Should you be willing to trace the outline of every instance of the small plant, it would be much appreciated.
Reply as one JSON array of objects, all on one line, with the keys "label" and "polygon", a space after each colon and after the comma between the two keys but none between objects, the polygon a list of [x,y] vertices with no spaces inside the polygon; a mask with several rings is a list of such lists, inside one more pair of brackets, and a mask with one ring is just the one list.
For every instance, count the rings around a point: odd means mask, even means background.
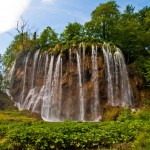
[{"label": "small plant", "polygon": [[128,107],[124,107],[122,111],[121,110],[120,114],[117,119],[119,121],[123,121],[132,119],[132,116],[131,111]]},{"label": "small plant", "polygon": [[150,150],[150,134],[148,132],[144,132],[142,133],[141,133],[137,136],[135,141],[133,142],[132,146],[133,150],[136,150],[138,148],[140,150]]}]

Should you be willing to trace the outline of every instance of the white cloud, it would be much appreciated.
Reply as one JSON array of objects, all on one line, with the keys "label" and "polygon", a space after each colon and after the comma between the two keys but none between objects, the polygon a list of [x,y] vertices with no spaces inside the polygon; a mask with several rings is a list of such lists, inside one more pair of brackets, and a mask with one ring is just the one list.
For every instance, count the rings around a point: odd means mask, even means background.
[{"label": "white cloud", "polygon": [[31,0],[1,0],[0,5],[0,34],[5,32],[15,27],[17,22],[17,21],[23,13],[28,7]]}]

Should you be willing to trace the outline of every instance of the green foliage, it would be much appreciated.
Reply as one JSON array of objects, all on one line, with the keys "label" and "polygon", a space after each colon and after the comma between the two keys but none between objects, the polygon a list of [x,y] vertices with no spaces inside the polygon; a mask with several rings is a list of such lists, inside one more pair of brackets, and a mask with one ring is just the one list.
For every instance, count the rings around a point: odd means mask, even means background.
[{"label": "green foliage", "polygon": [[56,123],[50,123],[42,121],[38,121],[29,117],[31,116],[25,111],[17,112],[19,111],[0,111],[0,148],[13,150],[18,149],[33,149],[31,150],[40,149],[46,150],[53,149],[83,149],[112,148],[120,144],[128,145],[132,145],[132,149],[141,149],[149,150],[150,135],[149,137],[150,127],[150,113],[149,108],[144,108],[133,113],[131,112],[129,108],[124,108],[117,121],[93,122],[76,122],[68,121]]},{"label": "green foliage", "polygon": [[96,8],[92,13],[91,16],[92,16],[92,20],[90,22],[90,26],[95,30],[93,30],[95,35],[97,35],[96,37],[106,41],[109,41],[113,39],[113,33],[118,20],[119,16],[120,13],[118,9],[119,7],[116,3],[115,1],[109,1],[109,2],[102,4],[101,4],[97,7]]},{"label": "green foliage", "polygon": [[142,55],[138,57],[138,58],[134,63],[137,68],[141,74],[145,77],[146,80],[145,81],[147,86],[150,86],[150,58],[149,60],[150,54],[150,49],[149,49],[147,50],[146,51],[147,55],[145,56]]},{"label": "green foliage", "polygon": [[150,100],[148,99],[143,98],[142,100],[141,100],[144,105],[149,106],[150,106]]},{"label": "green foliage", "polygon": [[43,48],[54,47],[58,42],[57,34],[52,28],[48,26],[45,30],[44,28],[44,30],[41,34],[39,39],[40,43],[40,47]]},{"label": "green foliage", "polygon": [[104,112],[103,121],[108,121],[111,120],[109,121],[116,120],[121,112],[122,108],[118,107],[116,107],[108,106],[104,108]]},{"label": "green foliage", "polygon": [[132,141],[134,139],[138,132],[139,127],[141,126],[141,122],[134,122],[132,123],[128,121],[123,123],[119,122],[115,122],[95,123],[81,123],[83,122],[77,123],[72,122],[56,123],[47,123],[41,122],[29,124],[19,123],[16,127],[12,127],[12,128],[7,134],[7,141],[5,142],[9,143],[8,147],[12,147],[12,149],[17,148],[24,148],[29,149],[27,148],[38,149],[71,149],[92,148],[98,148],[99,146],[108,147],[115,143],[126,142]]},{"label": "green foliage", "polygon": [[115,1],[110,1],[108,2],[100,5],[96,7],[96,9],[92,12],[91,17],[91,21],[87,22],[84,26],[85,30],[85,37],[92,38],[98,38],[96,39],[112,42],[121,49],[125,57],[125,59],[128,64],[135,63],[137,68],[139,68],[140,73],[142,73],[145,79],[146,80],[145,85],[149,85],[150,83],[150,73],[149,69],[150,67],[148,50],[150,46],[149,44],[150,42],[150,7],[145,7],[138,12],[137,13],[134,11],[135,7],[131,5],[127,5],[126,8],[123,13],[120,13],[118,9],[119,7],[116,3]]},{"label": "green foliage", "polygon": [[12,109],[13,108],[13,104],[12,100],[10,100],[6,93],[4,93],[0,91],[0,110]]},{"label": "green foliage", "polygon": [[12,62],[16,59],[17,55],[17,52],[13,50],[15,49],[12,49],[11,44],[6,50],[4,55],[3,56],[3,63],[6,69],[7,69],[11,66]]},{"label": "green foliage", "polygon": [[118,116],[117,120],[122,122],[128,120],[132,119],[131,111],[128,107],[124,107],[122,111],[121,111],[119,116]]},{"label": "green foliage", "polygon": [[136,137],[132,145],[132,148],[135,150],[138,148],[140,150],[149,150],[150,148],[150,111],[149,107],[148,107],[137,111],[134,115],[135,118],[137,119],[141,119],[144,123],[144,125],[137,136]]},{"label": "green foliage", "polygon": [[25,51],[29,51],[29,50],[33,49],[34,46],[32,40],[30,40],[30,38],[28,34],[29,33],[24,33],[23,38],[24,36],[23,40],[23,44],[22,41],[22,35],[20,34],[16,35],[11,43],[8,48],[7,48],[5,53],[2,58],[3,65],[5,66],[6,70],[10,68],[13,63],[17,58],[19,54]]},{"label": "green foliage", "polygon": [[150,133],[149,135],[150,131],[146,132],[139,133],[141,134],[139,135],[138,135],[136,139],[133,143],[132,146],[133,150],[136,150],[138,148],[140,150],[149,150],[150,148]]},{"label": "green foliage", "polygon": [[62,43],[66,43],[67,45],[67,43],[71,44],[79,42],[83,36],[84,32],[83,34],[83,29],[82,25],[76,22],[72,23],[68,23],[68,27],[67,25],[66,28],[63,32],[62,34],[61,32],[60,39]]},{"label": "green foliage", "polygon": [[143,108],[139,110],[135,111],[137,112],[132,115],[134,119],[139,119],[147,122],[150,121],[150,112],[149,107],[144,107],[146,108]]}]

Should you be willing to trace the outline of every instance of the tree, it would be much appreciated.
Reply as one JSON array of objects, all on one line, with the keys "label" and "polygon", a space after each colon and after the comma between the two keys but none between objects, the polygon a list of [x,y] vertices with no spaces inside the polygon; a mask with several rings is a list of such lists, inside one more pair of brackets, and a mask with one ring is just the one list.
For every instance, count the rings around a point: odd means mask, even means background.
[{"label": "tree", "polygon": [[6,69],[10,67],[11,63],[15,60],[20,53],[32,50],[34,49],[34,44],[33,39],[32,41],[27,33],[24,33],[23,38],[23,46],[22,43],[22,34],[19,34],[13,37],[15,38],[13,40],[7,48],[4,55],[3,56],[3,62],[6,68]]},{"label": "tree", "polygon": [[22,47],[22,51],[25,51],[26,48],[25,47],[26,43],[25,45],[25,41],[27,40],[27,37],[29,37],[28,33],[29,31],[27,21],[25,20],[21,17],[19,21],[18,20],[16,29],[18,33],[20,36],[20,42]]},{"label": "tree", "polygon": [[40,44],[42,48],[47,47],[53,47],[57,44],[59,40],[58,41],[58,36],[56,32],[50,27],[48,27],[50,26],[46,27],[46,29],[43,29],[45,30],[41,33],[40,38]]},{"label": "tree", "polygon": [[138,20],[142,28],[143,33],[142,38],[143,36],[142,40],[143,38],[142,44],[143,42],[143,47],[147,49],[148,48],[150,48],[150,7],[146,7],[148,6],[145,7],[138,12]]},{"label": "tree", "polygon": [[0,92],[3,92],[1,91],[5,92],[7,88],[8,90],[9,87],[9,81],[5,79],[4,78],[4,71],[3,58],[0,53]]},{"label": "tree", "polygon": [[26,20],[21,17],[20,20],[17,21],[16,30],[18,34],[16,35],[14,35],[10,33],[10,35],[14,36],[13,37],[13,40],[7,49],[7,54],[9,50],[10,52],[10,49],[14,49],[12,50],[16,52],[14,53],[18,52],[17,53],[28,51],[34,48],[34,41],[35,40],[31,39],[31,35],[32,35],[30,32],[29,26]]},{"label": "tree", "polygon": [[138,57],[139,56],[144,54],[145,53],[145,49],[144,51],[147,42],[145,42],[149,39],[147,33],[142,29],[144,29],[142,24],[140,23],[138,18],[139,16],[139,14],[134,12],[134,7],[131,5],[127,5],[125,10],[123,14],[121,14],[120,18],[117,25],[116,26],[117,34],[116,38],[113,39],[114,44],[119,46],[122,50],[126,59],[126,61],[129,65],[129,63],[133,63]]},{"label": "tree", "polygon": [[119,7],[116,3],[115,1],[110,1],[104,4],[101,4],[97,7],[96,8],[92,13],[91,15],[92,19],[91,22],[93,22],[94,28],[93,26],[94,32],[94,34],[99,34],[99,37],[100,39],[110,41],[112,38],[113,33],[115,29],[116,24],[118,20],[120,13],[118,9]]},{"label": "tree", "polygon": [[3,56],[2,60],[4,65],[6,69],[6,70],[10,67],[11,67],[12,62],[17,58],[18,54],[18,52],[14,51],[12,44],[10,45],[9,46],[6,50],[4,55]]},{"label": "tree", "polygon": [[139,23],[141,27],[141,31],[140,29],[141,34],[139,35],[143,35],[141,37],[140,43],[142,48],[141,49],[140,53],[138,53],[138,55],[134,63],[135,65],[139,70],[141,74],[145,77],[146,84],[144,85],[149,86],[150,86],[150,58],[149,60],[150,56],[150,7],[148,7],[146,6],[137,13],[137,18]]},{"label": "tree", "polygon": [[60,38],[61,42],[69,43],[70,42],[76,42],[74,41],[78,42],[81,38],[82,39],[84,35],[83,28],[83,26],[79,23],[76,22],[72,23],[68,23],[68,27],[67,25],[66,28],[62,34],[61,32]]},{"label": "tree", "polygon": [[144,28],[145,28],[145,24],[147,24],[150,20],[150,7],[147,6],[145,7],[138,12],[138,17],[139,21]]},{"label": "tree", "polygon": [[127,5],[125,10],[124,11],[124,15],[128,16],[128,18],[133,15],[135,15],[134,11],[135,9],[136,8],[132,5]]},{"label": "tree", "polygon": [[99,24],[96,20],[92,20],[90,21],[85,23],[84,26],[85,32],[85,36],[89,38],[87,39],[94,39],[92,38],[101,39],[101,37],[99,31],[101,30],[101,26],[99,26]]}]

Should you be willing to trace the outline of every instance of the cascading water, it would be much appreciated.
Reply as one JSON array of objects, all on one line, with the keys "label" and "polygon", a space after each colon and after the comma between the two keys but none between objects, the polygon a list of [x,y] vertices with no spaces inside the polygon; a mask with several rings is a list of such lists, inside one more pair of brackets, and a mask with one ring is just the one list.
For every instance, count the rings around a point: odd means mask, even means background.
[{"label": "cascading water", "polygon": [[[36,92],[35,91],[36,89],[34,84],[35,82],[35,72],[37,63],[40,50],[36,51],[36,52],[34,56],[33,63],[32,71],[31,82],[31,87],[28,94],[23,103],[22,109],[26,109],[30,110],[32,107],[33,104],[34,106],[34,102],[37,96]],[[26,77],[26,73],[25,71],[25,75]]]},{"label": "cascading water", "polygon": [[51,97],[52,92],[51,94],[52,87],[51,86],[52,82],[53,68],[54,60],[54,56],[51,56],[51,58],[48,72],[46,81],[45,86],[44,94],[43,98],[43,102],[41,111],[41,115],[44,120],[48,120],[49,116],[50,104],[50,100],[49,100]]},{"label": "cascading water", "polygon": [[113,63],[113,58],[111,50],[109,45],[106,45],[105,42],[102,48],[105,62],[106,66],[107,74],[106,72],[107,78],[107,84],[108,98],[108,103],[112,105],[114,105],[114,100],[113,85],[113,80],[112,82],[113,78],[112,80],[113,76],[112,78],[113,72],[113,65],[114,61]]},{"label": "cascading water", "polygon": [[34,105],[32,109],[33,112],[35,112],[39,113],[39,110],[37,109],[39,105],[41,105],[42,102],[41,102],[44,96],[45,89],[46,83],[47,73],[48,65],[49,57],[47,53],[45,53],[44,57],[45,55],[45,62],[44,75],[44,79],[43,86],[42,86],[38,95],[35,101]]},{"label": "cascading water", "polygon": [[[11,83],[11,82],[13,78],[12,78],[15,70],[16,62],[17,61],[15,61],[9,71],[7,76],[5,78],[4,76],[6,83],[8,80],[10,85]],[[8,96],[12,99],[13,99],[10,92],[10,89],[6,89],[6,91],[5,91]],[[3,83],[2,82],[2,84],[3,84]]]},{"label": "cascading water", "polygon": [[16,61],[15,61],[10,69],[6,78],[6,80],[7,80],[11,81],[12,79],[13,74],[15,69]]},{"label": "cascading water", "polygon": [[119,48],[114,47],[112,50],[109,44],[104,43],[103,47],[102,48],[104,56],[104,58],[106,66],[107,85],[108,91],[108,103],[113,106],[123,106],[128,105],[132,106],[132,100],[133,96],[131,88],[129,83],[127,70],[123,55],[119,49]]},{"label": "cascading water", "polygon": [[92,58],[91,56],[92,64],[92,75],[93,89],[94,99],[92,107],[93,113],[94,118],[93,119],[97,118],[99,115],[98,111],[99,112],[100,111],[99,108],[100,110],[99,105],[100,105],[99,92],[98,76],[98,66],[97,57],[98,59],[97,54],[97,46],[95,50],[94,46],[92,46]]},{"label": "cascading water", "polygon": [[80,119],[78,120],[84,121],[84,96],[83,91],[84,93],[83,88],[82,78],[81,67],[81,57],[80,59],[81,55],[80,57],[81,53],[79,56],[78,52],[76,53],[77,55],[77,68],[78,72],[79,84],[79,97],[80,103],[79,101],[80,106],[79,110],[80,109],[79,117]]},{"label": "cascading water", "polygon": [[[50,121],[62,121],[68,119],[74,120],[75,121],[79,120],[84,121],[98,121],[101,117],[101,113],[102,105],[107,103],[113,106],[121,106],[128,105],[132,106],[132,100],[133,96],[131,88],[129,82],[128,75],[123,55],[119,49],[115,47],[110,47],[109,44],[104,43],[101,49],[96,46],[92,46],[91,54],[89,51],[86,51],[86,46],[82,43],[79,50],[75,50],[71,49],[69,51],[68,60],[60,55],[50,55],[47,53],[40,54],[40,50],[36,51],[34,55],[32,55],[29,52],[25,58],[24,65],[24,71],[22,79],[22,84],[20,95],[20,99],[18,103],[18,109],[28,109],[34,112],[40,113],[43,120]],[[100,65],[101,62],[105,65]],[[101,55],[103,52],[103,56]],[[17,79],[17,72],[16,77]]]},{"label": "cascading water", "polygon": [[27,67],[30,54],[29,52],[27,55],[27,57],[25,57],[25,61],[24,70],[23,85],[23,87],[21,95],[21,101],[18,103],[17,104],[19,110],[25,109],[23,107],[24,100],[24,97],[25,93],[24,95],[25,91],[26,78],[27,72]]},{"label": "cascading water", "polygon": [[[115,50],[114,56],[115,64],[116,64],[115,66],[116,70],[115,68],[116,83],[116,88],[115,92],[116,96],[116,100],[117,100],[117,96],[119,89],[118,87],[117,89],[117,85],[119,88],[119,81],[118,81],[120,78],[121,90],[120,88],[121,94],[121,100],[119,104],[119,100],[116,102],[114,103],[117,105],[121,105],[123,106],[128,105],[132,106],[132,99],[133,95],[129,82],[128,75],[124,59],[123,55],[119,48],[115,48],[116,52]],[[120,71],[120,75],[119,73]]]},{"label": "cascading water", "polygon": [[51,88],[52,86],[51,91],[51,95],[49,100],[50,104],[50,108],[49,111],[50,109],[48,120],[53,121],[60,121],[59,119],[61,107],[61,101],[60,103],[61,99],[60,100],[61,96],[60,93],[61,95],[60,87],[61,87],[60,83],[61,65],[60,67],[61,61],[60,55],[59,55],[57,60],[55,69],[53,78]]},{"label": "cascading water", "polygon": [[[68,70],[69,74],[69,83],[71,83],[72,79],[72,73],[71,75],[72,69],[72,64],[73,66],[72,59],[72,51],[73,50],[69,49],[69,72]],[[68,105],[66,115],[67,119],[68,117],[69,119],[70,115],[71,108],[69,107],[71,104],[72,91],[70,87],[69,86],[68,98],[68,102],[67,100]]]}]

